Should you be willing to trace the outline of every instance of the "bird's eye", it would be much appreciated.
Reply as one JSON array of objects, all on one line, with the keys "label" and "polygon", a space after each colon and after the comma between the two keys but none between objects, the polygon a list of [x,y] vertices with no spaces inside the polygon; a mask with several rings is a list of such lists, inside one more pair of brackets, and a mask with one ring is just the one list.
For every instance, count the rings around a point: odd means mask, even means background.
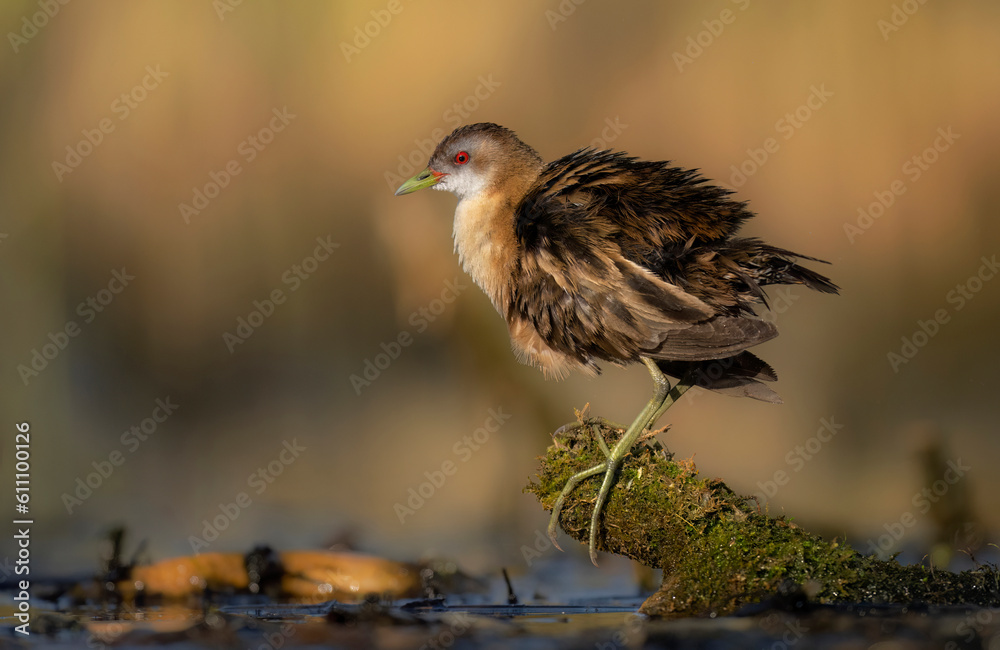
[{"label": "bird's eye", "polygon": [[454,159],[456,164],[463,165],[469,161],[470,157],[468,153],[464,151],[461,151],[456,154]]}]

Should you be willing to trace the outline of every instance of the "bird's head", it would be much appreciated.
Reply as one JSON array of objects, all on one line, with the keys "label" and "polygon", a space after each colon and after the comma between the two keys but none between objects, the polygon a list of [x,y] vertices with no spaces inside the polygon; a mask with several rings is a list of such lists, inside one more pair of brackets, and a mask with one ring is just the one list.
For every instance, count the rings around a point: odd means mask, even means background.
[{"label": "bird's head", "polygon": [[461,199],[474,196],[489,188],[508,183],[515,183],[523,179],[534,180],[543,166],[542,160],[535,150],[525,144],[510,130],[492,123],[479,123],[458,128],[440,142],[431,156],[427,167],[401,185],[394,194],[401,195],[429,187],[452,192]]}]

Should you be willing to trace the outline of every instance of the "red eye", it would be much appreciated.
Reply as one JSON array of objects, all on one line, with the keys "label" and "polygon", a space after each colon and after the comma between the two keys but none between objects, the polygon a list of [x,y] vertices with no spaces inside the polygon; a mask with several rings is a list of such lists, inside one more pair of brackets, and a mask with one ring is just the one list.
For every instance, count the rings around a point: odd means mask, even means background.
[{"label": "red eye", "polygon": [[468,153],[464,151],[459,151],[456,155],[454,160],[456,164],[463,165],[469,161],[470,157]]}]

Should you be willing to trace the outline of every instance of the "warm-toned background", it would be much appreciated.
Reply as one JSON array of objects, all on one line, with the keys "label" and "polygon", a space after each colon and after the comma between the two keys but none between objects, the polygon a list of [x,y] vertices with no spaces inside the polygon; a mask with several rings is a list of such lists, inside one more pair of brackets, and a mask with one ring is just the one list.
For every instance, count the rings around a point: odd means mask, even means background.
[{"label": "warm-toned background", "polygon": [[[898,545],[918,560],[935,534],[953,535],[961,547],[997,540],[998,423],[1000,282],[971,280],[1000,248],[1000,39],[1000,7],[994,2],[635,2],[242,2],[119,2],[62,4],[51,18],[37,17],[38,2],[7,1],[0,8],[0,245],[2,332],[3,494],[12,487],[13,424],[27,419],[32,425],[33,567],[44,573],[91,569],[102,532],[121,522],[158,557],[191,552],[190,539],[243,491],[252,501],[207,548],[245,551],[258,541],[285,548],[326,546],[348,536],[362,549],[402,558],[453,557],[472,572],[524,566],[522,546],[534,544],[548,517],[522,489],[554,429],[586,402],[611,419],[629,420],[649,396],[645,370],[609,368],[601,378],[550,383],[510,355],[505,327],[485,297],[461,274],[450,239],[453,196],[429,192],[393,198],[392,188],[427,161],[423,149],[460,123],[492,120],[514,129],[548,160],[591,143],[693,167],[737,189],[760,215],[745,232],[833,263],[824,268],[844,289],[838,298],[796,289],[772,294],[782,336],[758,349],[780,373],[784,406],[696,394],[672,411],[666,444],[747,494],[786,472],[768,508],[868,549],[868,540],[908,523]],[[223,338],[277,289],[286,298],[232,353]],[[403,332],[413,340],[359,395],[351,380]],[[200,213],[185,219],[180,208],[234,160],[240,170]],[[401,524],[397,508],[448,460],[456,470]],[[22,368],[71,321],[80,329],[36,377]],[[941,309],[945,320],[904,365],[887,358]],[[918,497],[960,459],[964,474],[929,513]],[[168,399],[178,407],[146,440],[121,435]],[[275,109],[296,116],[248,161],[246,140],[267,126]],[[65,499],[113,456],[123,462],[68,514]],[[98,313],[77,306],[100,293],[123,267],[134,279]],[[892,187],[906,189],[860,231],[844,231]],[[487,440],[480,431],[492,409],[511,415]],[[339,244],[328,259],[311,266],[317,237]],[[843,427],[827,442],[815,437],[824,419]],[[751,159],[770,137],[777,147],[759,167]],[[439,300],[455,278],[463,288],[452,303]],[[85,141],[103,122],[108,132],[91,148]],[[268,464],[281,475],[250,478]],[[284,442],[306,451],[283,457]],[[310,270],[294,285],[294,265]],[[732,165],[754,172],[741,180]]]}]

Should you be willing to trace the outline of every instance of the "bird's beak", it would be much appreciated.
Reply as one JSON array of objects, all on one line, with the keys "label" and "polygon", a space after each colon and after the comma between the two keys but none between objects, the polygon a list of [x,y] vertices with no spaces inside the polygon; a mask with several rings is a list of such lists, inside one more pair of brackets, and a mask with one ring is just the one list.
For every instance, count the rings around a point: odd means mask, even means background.
[{"label": "bird's beak", "polygon": [[434,171],[428,167],[405,182],[396,190],[395,195],[397,196],[411,193],[437,184],[447,174]]}]

